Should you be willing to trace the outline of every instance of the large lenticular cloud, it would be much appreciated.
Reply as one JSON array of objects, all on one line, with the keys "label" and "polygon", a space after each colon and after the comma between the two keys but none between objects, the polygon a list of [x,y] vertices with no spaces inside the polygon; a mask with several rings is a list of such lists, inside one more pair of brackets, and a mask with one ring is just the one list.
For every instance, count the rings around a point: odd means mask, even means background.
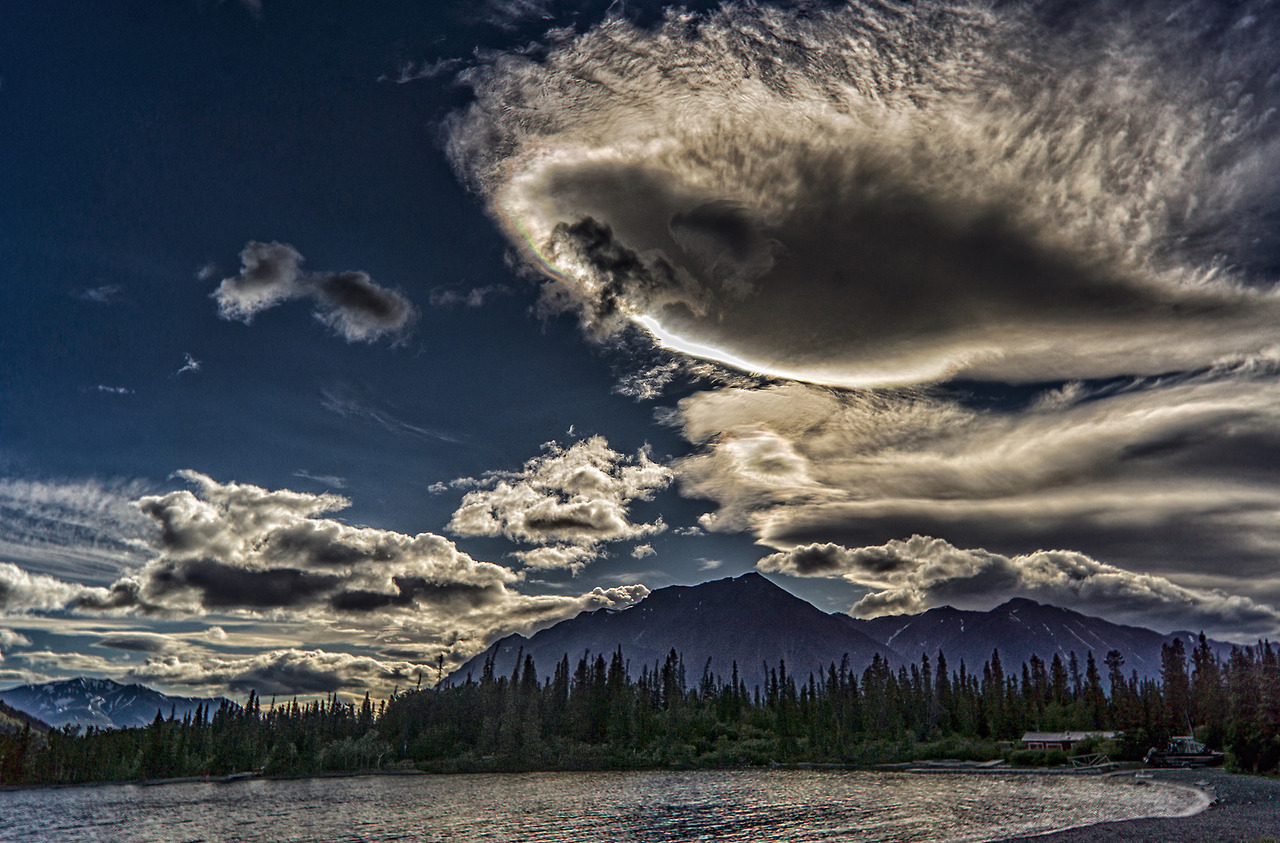
[{"label": "large lenticular cloud", "polygon": [[505,55],[470,73],[477,100],[451,127],[451,155],[547,278],[545,303],[574,311],[598,338],[637,325],[668,348],[763,373],[840,387],[931,381],[957,375],[1012,381],[1154,373],[1204,366],[1224,354],[1254,352],[1280,340],[1275,250],[1262,235],[1276,203],[1280,84],[1263,45],[1280,43],[1275,23],[1242,7],[1094,4],[1072,9],[935,2],[916,6],[848,5],[781,11],[749,3],[704,16],[680,12],[650,31],[615,18],[576,38],[562,38],[541,56]]}]

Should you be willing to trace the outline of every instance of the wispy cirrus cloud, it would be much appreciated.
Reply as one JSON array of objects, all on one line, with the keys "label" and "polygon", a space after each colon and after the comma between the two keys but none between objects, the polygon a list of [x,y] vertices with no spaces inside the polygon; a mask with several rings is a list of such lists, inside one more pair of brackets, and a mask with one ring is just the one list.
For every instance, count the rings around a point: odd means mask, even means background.
[{"label": "wispy cirrus cloud", "polygon": [[150,489],[141,481],[47,480],[0,477],[0,560],[17,563],[33,573],[91,582],[110,582],[123,570],[141,565],[150,555],[147,540],[152,527],[131,502]]},{"label": "wispy cirrus cloud", "polygon": [[428,427],[408,421],[389,411],[375,406],[359,394],[357,390],[342,385],[321,391],[321,403],[324,408],[345,417],[369,420],[393,433],[459,444],[465,442],[463,438],[449,432]]}]

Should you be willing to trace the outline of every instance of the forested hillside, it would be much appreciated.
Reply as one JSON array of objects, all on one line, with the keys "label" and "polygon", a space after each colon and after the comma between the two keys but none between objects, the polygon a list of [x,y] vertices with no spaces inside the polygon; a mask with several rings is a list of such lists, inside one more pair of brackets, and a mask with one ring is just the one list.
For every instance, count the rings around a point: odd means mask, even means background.
[{"label": "forested hillside", "polygon": [[[1280,760],[1280,659],[1270,643],[1235,650],[1220,660],[1203,637],[1188,658],[1179,640],[1165,648],[1160,679],[1140,679],[1114,650],[1097,663],[1092,653],[1005,667],[996,652],[978,669],[950,664],[943,653],[895,671],[879,656],[858,675],[845,664],[830,664],[822,674],[792,675],[783,663],[765,667],[766,684],[748,688],[734,669],[726,678],[687,664],[674,650],[630,679],[622,651],[560,659],[546,681],[528,656],[508,675],[496,675],[489,661],[476,682],[397,694],[386,703],[327,701],[263,705],[252,693],[246,705],[166,719],[159,712],[150,727],[119,730],[55,730],[46,737],[30,731],[0,737],[0,783],[48,783],[253,773],[292,774],[390,769],[445,771],[721,766],[800,762],[869,764],[928,757],[989,758],[1000,756],[999,741],[1014,741],[1026,730],[1119,730],[1124,737],[1106,750],[1131,760],[1192,724],[1201,740],[1227,751],[1229,765],[1248,771],[1273,771]],[[1037,761],[1023,752],[1014,760]]]}]

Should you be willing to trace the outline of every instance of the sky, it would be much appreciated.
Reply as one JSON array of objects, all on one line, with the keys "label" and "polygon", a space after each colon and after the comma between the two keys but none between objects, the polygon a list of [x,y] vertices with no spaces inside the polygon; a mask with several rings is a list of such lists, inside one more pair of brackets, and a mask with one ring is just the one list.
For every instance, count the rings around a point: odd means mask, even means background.
[{"label": "sky", "polygon": [[627,608],[654,589],[759,571],[823,609],[868,617],[946,605],[985,610],[1017,595],[1163,631],[1190,629],[1241,643],[1280,634],[1280,17],[1268,2],[695,2],[480,0],[455,5],[409,0],[69,0],[58,4],[6,4],[0,22],[0,686],[91,674],[187,694],[385,694],[444,674],[503,635],[531,632],[586,610]]}]

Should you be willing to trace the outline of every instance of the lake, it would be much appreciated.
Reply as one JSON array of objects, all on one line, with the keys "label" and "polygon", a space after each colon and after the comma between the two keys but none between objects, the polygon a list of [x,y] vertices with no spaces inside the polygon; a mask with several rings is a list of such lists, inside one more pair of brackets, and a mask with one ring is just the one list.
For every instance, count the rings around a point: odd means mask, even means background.
[{"label": "lake", "polygon": [[444,776],[389,776],[220,783],[187,783],[158,786],[122,785],[0,792],[0,841],[183,843],[226,841],[281,843],[361,841],[668,841],[894,841],[985,841],[1111,820],[1192,814],[1206,803],[1193,791],[1116,777],[1001,774],[921,774],[850,771],[745,770],[737,771],[497,774]]}]

